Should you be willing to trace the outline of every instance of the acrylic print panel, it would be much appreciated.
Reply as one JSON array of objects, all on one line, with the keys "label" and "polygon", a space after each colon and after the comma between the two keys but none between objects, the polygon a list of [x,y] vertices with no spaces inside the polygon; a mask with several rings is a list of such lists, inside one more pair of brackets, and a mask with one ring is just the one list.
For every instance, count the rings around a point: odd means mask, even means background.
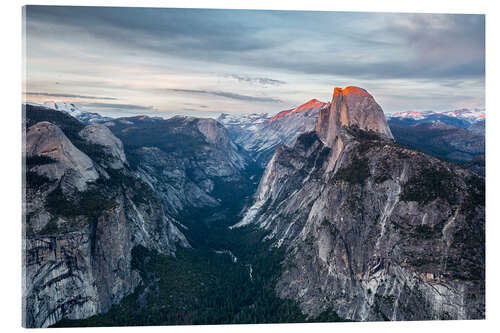
[{"label": "acrylic print panel", "polygon": [[24,327],[52,327],[316,322],[406,320],[483,319],[485,315],[485,192],[484,15],[472,15],[140,8],[26,6],[23,11],[25,48],[24,106],[23,321]]}]

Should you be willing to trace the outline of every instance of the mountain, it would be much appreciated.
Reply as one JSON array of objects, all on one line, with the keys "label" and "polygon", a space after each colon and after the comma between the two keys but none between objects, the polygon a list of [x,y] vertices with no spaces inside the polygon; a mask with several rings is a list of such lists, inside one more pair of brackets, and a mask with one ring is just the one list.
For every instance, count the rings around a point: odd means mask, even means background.
[{"label": "mountain", "polygon": [[389,139],[393,139],[393,137],[381,108],[367,91],[361,88],[350,86],[343,89],[339,88],[334,89],[333,99],[330,107],[320,111],[316,127],[316,131],[321,140],[329,146],[340,143],[338,133],[344,127],[355,127],[360,130],[369,132],[373,132],[382,137]]},{"label": "mountain", "polygon": [[476,122],[481,121],[485,119],[485,109],[476,109],[473,110],[464,108],[464,109],[451,110],[443,112],[427,111],[410,111],[398,112],[388,115],[389,121],[395,123],[408,125],[412,124],[434,122],[438,121],[443,123],[462,128],[467,128]]},{"label": "mountain", "polygon": [[302,311],[310,317],[329,311],[343,318],[353,320],[419,320],[442,319],[479,319],[485,316],[484,252],[485,228],[484,178],[458,166],[401,146],[394,142],[391,131],[380,107],[369,93],[360,87],[335,88],[330,107],[321,109],[315,130],[299,136],[293,148],[281,145],[277,148],[262,177],[252,205],[242,220],[231,228],[256,227],[267,233],[266,240],[285,252],[283,268],[274,287],[278,297],[297,301]]},{"label": "mountain", "polygon": [[[255,190],[262,169],[254,165],[247,153],[231,141],[225,128],[213,119],[177,117],[166,120],[144,116],[117,119],[100,124],[85,125],[65,113],[45,108],[26,105],[26,124],[30,139],[28,143],[25,223],[24,246],[24,327],[64,326],[155,325],[175,324],[274,322],[304,321],[305,317],[293,302],[279,299],[272,290],[274,278],[279,269],[280,254],[260,246],[261,234],[255,230],[228,230],[241,217],[239,213]],[[49,179],[43,172],[53,170],[66,169],[58,174],[59,179]],[[37,144],[50,140],[49,146]],[[47,126],[51,131],[40,130]]]},{"label": "mountain", "polygon": [[34,103],[30,102],[26,104],[36,107],[41,107],[66,113],[67,114],[77,119],[83,123],[88,124],[104,122],[112,119],[113,118],[103,116],[97,113],[89,112],[82,110],[79,106],[74,103],[48,101],[41,104]]},{"label": "mountain", "polygon": [[[23,297],[25,310],[24,327],[45,327],[69,320],[78,320],[109,312],[130,298],[142,303],[152,288],[158,288],[159,279],[154,277],[165,267],[146,263],[152,255],[160,261],[170,262],[177,256],[173,270],[180,266],[195,267],[201,261],[208,286],[212,278],[205,260],[223,267],[219,272],[237,271],[240,279],[250,282],[247,264],[225,263],[225,253],[232,253],[223,243],[235,238],[235,233],[225,235],[228,223],[233,220],[254,191],[262,170],[254,164],[248,153],[232,142],[225,127],[213,119],[186,117],[161,118],[142,116],[122,118],[86,125],[65,112],[34,105],[25,105],[26,137],[25,143],[26,175],[25,218],[23,244],[25,286]],[[190,279],[190,273],[183,272],[177,279]],[[227,277],[217,276],[218,281],[226,281]],[[145,272],[142,265],[149,267]],[[165,288],[172,288],[171,282]]]},{"label": "mountain", "polygon": [[465,166],[476,173],[483,176],[485,175],[485,165],[484,161],[485,149],[485,120],[479,120],[471,124],[465,128],[460,125],[454,125],[451,121],[444,122],[437,120],[430,121],[422,120],[408,122],[404,122],[390,118],[388,122],[391,129],[397,142],[409,148],[418,150],[431,155]]},{"label": "mountain", "polygon": [[282,111],[271,117],[266,114],[258,114],[246,115],[238,117],[225,114],[221,115],[217,120],[227,127],[231,137],[235,142],[250,153],[261,167],[265,167],[279,144],[292,145],[300,134],[313,129],[316,123],[316,120],[321,109],[329,106],[329,103],[325,103],[313,99],[297,107]]},{"label": "mountain", "polygon": [[[247,190],[256,186],[257,180],[252,180],[252,163],[247,153],[231,141],[225,127],[213,119],[176,116],[170,119],[154,118],[141,116],[115,119],[104,124],[123,142],[132,169],[135,174],[158,191],[168,213],[178,217],[193,208],[214,208],[223,205],[225,201],[233,201],[240,195],[246,194]],[[227,193],[227,189],[232,189],[231,193]]]},{"label": "mountain", "polygon": [[439,121],[396,123],[386,121],[382,109],[367,91],[358,87],[336,88],[331,103],[314,100],[277,114],[221,115],[218,120],[179,116],[168,119],[144,116],[108,119],[87,124],[57,109],[25,104],[25,196],[23,248],[24,289],[24,327],[304,322],[359,320],[471,319],[484,317],[484,178],[458,166],[399,145],[422,144],[421,150],[449,141],[449,154],[458,151],[470,152],[470,165],[483,163],[480,144],[473,136],[484,132],[484,120],[461,127]]},{"label": "mountain", "polygon": [[473,123],[469,128],[468,126],[468,130],[475,134],[485,136],[485,119],[483,119]]},{"label": "mountain", "polygon": [[[459,109],[440,113],[432,111],[408,111],[395,113],[387,116],[389,127],[395,138],[396,142],[410,148],[465,166],[483,177],[485,173],[484,155],[485,151],[485,113],[483,109]],[[261,167],[265,168],[279,144],[293,145],[298,135],[311,130],[316,126],[319,110],[323,107],[328,107],[330,103],[323,103],[314,99],[298,107],[280,112],[273,116],[266,114],[253,114],[237,115],[223,114],[217,119],[228,129],[231,139],[249,152],[256,160]]]},{"label": "mountain", "polygon": [[[178,248],[189,248],[190,244],[178,227],[185,228],[176,218],[193,207],[217,206],[238,192],[230,188],[247,184],[241,178],[241,169],[245,167],[245,161],[237,152],[237,148],[229,141],[226,130],[212,119],[176,118],[169,121],[140,117],[118,120],[110,126],[125,139],[125,144],[103,124],[85,125],[66,113],[26,104],[26,142],[25,216],[23,246],[25,285],[23,299],[25,310],[23,322],[26,327],[47,327],[63,319],[78,319],[105,312],[135,290],[144,280],[133,266],[132,250],[138,246],[172,257]],[[225,193],[220,186],[230,193],[218,195],[213,193]],[[138,163],[137,157],[144,158]]]},{"label": "mountain", "polygon": [[230,136],[233,134],[233,131],[237,132],[238,130],[249,131],[249,132],[254,131],[260,126],[259,124],[265,123],[270,117],[267,113],[263,113],[237,114],[232,114],[222,113],[217,119],[217,121],[224,125],[229,130]]}]

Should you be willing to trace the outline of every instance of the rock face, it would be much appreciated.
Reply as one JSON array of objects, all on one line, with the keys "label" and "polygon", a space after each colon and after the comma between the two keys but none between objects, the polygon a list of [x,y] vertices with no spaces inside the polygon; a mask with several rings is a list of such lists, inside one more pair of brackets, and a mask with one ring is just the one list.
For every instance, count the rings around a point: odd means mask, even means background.
[{"label": "rock face", "polygon": [[299,136],[293,147],[279,146],[264,172],[254,202],[241,222],[233,227],[253,224],[268,232],[267,238],[276,246],[285,248],[284,270],[277,283],[276,292],[280,297],[298,300],[303,311],[312,317],[328,310],[336,312],[340,317],[353,320],[412,320],[484,318],[484,262],[485,217],[484,202],[484,179],[467,170],[395,144],[381,109],[367,92],[359,88],[335,89],[331,108],[321,111],[316,130]]},{"label": "rock face", "polygon": [[[28,124],[33,124],[26,130],[26,167],[23,251],[23,326],[28,327],[48,327],[63,318],[80,319],[109,310],[111,306],[133,291],[141,281],[139,274],[131,266],[131,250],[138,244],[162,253],[173,255],[177,246],[189,247],[187,240],[178,229],[174,220],[165,214],[165,207],[155,190],[132,173],[125,164],[125,157],[121,142],[105,127],[87,127],[68,116],[48,110],[26,108],[26,119]],[[49,119],[55,123],[46,122],[39,119]]]},{"label": "rock face", "polygon": [[292,145],[300,134],[313,130],[315,128],[320,110],[329,108],[330,103],[324,103],[315,99],[313,99],[293,109],[282,111],[270,118],[267,114],[255,115],[245,115],[236,119],[228,115],[221,115],[218,120],[226,126],[227,126],[231,137],[234,141],[250,153],[261,167],[264,168],[271,158],[275,150],[279,144]]},{"label": "rock face", "polygon": [[191,208],[211,208],[219,206],[226,196],[237,196],[237,193],[228,194],[226,189],[234,187],[235,191],[241,186],[249,186],[251,182],[245,173],[250,160],[246,153],[231,141],[224,126],[213,119],[204,119],[178,116],[166,120],[147,118],[122,118],[106,124],[124,143],[129,155],[133,158],[132,167],[136,175],[156,189],[162,199],[168,214],[178,217]]},{"label": "rock face", "polygon": [[26,135],[26,154],[28,157],[39,156],[44,156],[52,159],[56,162],[40,165],[35,167],[36,171],[52,180],[61,180],[63,176],[71,178],[70,182],[74,184],[77,189],[81,191],[85,189],[87,182],[95,181],[99,177],[91,159],[75,147],[71,142],[57,126],[47,122],[40,122],[28,128]]},{"label": "rock face", "polygon": [[126,158],[122,142],[112,134],[112,132],[105,126],[101,124],[93,124],[87,126],[79,132],[79,136],[81,137],[90,143],[102,146],[104,149],[105,153],[111,157],[109,160],[109,166],[114,169],[119,169],[123,168],[126,162]]},{"label": "rock face", "polygon": [[132,267],[132,249],[139,245],[163,254],[175,255],[176,246],[191,247],[186,238],[177,227],[186,228],[178,221],[194,209],[213,209],[239,199],[242,187],[254,188],[247,170],[251,161],[244,151],[231,141],[225,128],[215,120],[184,117],[177,117],[167,120],[142,116],[107,121],[106,125],[94,124],[86,126],[65,113],[41,107],[26,105],[26,147],[25,216],[23,244],[24,274],[23,300],[25,309],[23,323],[27,327],[47,327],[63,319],[82,319],[108,310],[141,284],[141,277]]},{"label": "rock face", "polygon": [[158,202],[149,204],[149,208],[155,210],[148,214],[148,206],[136,204],[125,196],[116,198],[114,205],[92,216],[88,216],[84,213],[74,216],[63,216],[44,211],[45,207],[37,207],[38,211],[29,211],[28,214],[44,212],[50,216],[49,224],[39,232],[30,232],[24,240],[25,286],[23,297],[25,309],[24,326],[29,327],[48,327],[63,318],[80,319],[99,313],[108,311],[112,305],[117,303],[125,296],[131,293],[141,281],[137,272],[131,269],[131,249],[138,244],[157,250],[162,253],[173,254],[177,243],[183,246],[189,246],[184,237],[167,217],[163,213]]},{"label": "rock face", "polygon": [[381,108],[367,91],[361,88],[350,86],[343,89],[339,88],[334,89],[332,102],[329,109],[324,109],[320,112],[316,127],[316,131],[321,140],[330,147],[339,135],[339,131],[342,126],[349,127],[356,127],[364,131],[370,131],[376,133],[385,138],[393,139],[393,137]]}]

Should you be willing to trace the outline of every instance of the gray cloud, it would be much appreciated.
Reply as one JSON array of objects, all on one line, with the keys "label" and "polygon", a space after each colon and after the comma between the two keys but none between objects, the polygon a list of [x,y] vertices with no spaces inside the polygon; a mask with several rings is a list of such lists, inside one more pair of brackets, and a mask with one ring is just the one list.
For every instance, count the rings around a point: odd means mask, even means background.
[{"label": "gray cloud", "polygon": [[[362,13],[265,11],[233,10],[229,10],[185,9],[33,6],[28,6],[28,35],[34,35],[58,31],[68,31],[89,36],[98,41],[128,50],[138,50],[195,60],[277,69],[309,74],[344,75],[359,78],[465,78],[484,75],[484,15],[404,14],[378,14]],[[265,84],[279,84],[283,81],[261,78],[252,78],[236,75],[237,80]]]},{"label": "gray cloud", "polygon": [[193,103],[184,103],[184,105],[189,106],[191,108],[195,107],[198,108],[207,108],[210,106],[201,104]]},{"label": "gray cloud", "polygon": [[227,76],[230,77],[239,81],[240,82],[244,82],[263,85],[281,85],[286,84],[286,82],[279,80],[269,78],[261,77],[252,77],[244,75],[243,75],[232,74]]},{"label": "gray cloud", "polygon": [[[484,15],[399,14],[263,11],[234,10],[230,12],[224,10],[184,9],[28,6],[28,34],[33,36],[44,32],[39,23],[45,24],[47,31],[63,31],[69,27],[76,33],[88,35],[97,40],[129,50],[148,50],[154,53],[197,60],[244,65],[256,67],[278,69],[309,74],[346,75],[359,78],[461,78],[484,76]],[[283,81],[264,78],[251,78],[234,74],[234,79],[262,84],[279,84]],[[349,50],[347,58],[343,53]]]},{"label": "gray cloud", "polygon": [[[268,39],[257,37],[257,33],[265,28],[260,23],[251,23],[246,16],[252,11],[238,11],[236,15],[230,15],[224,10],[189,9],[191,10],[173,8],[165,9],[160,8],[94,7],[62,6],[27,6],[27,17],[29,22],[50,24],[52,29],[68,26],[97,38],[113,43],[161,52],[179,52],[183,48],[187,50],[205,50],[209,52],[214,49],[223,52],[238,52],[271,47]],[[35,33],[35,26],[28,26],[28,29]]]},{"label": "gray cloud", "polygon": [[43,92],[25,92],[26,95],[41,96],[53,97],[72,98],[82,98],[86,99],[105,100],[117,100],[117,98],[109,97],[90,96],[73,94],[50,93]]},{"label": "gray cloud", "polygon": [[[228,76],[237,81],[267,90],[268,94],[279,98],[261,96],[257,93],[248,93],[243,84],[230,86],[225,82],[214,82],[209,79],[200,84],[205,89],[174,89],[169,92],[225,97],[242,103],[231,102],[228,107],[223,100],[207,102],[212,110],[233,107],[235,111],[254,108],[249,102],[295,103],[326,91],[329,96],[333,85],[355,84],[383,92],[384,108],[398,110],[418,104],[426,108],[442,105],[451,107],[459,99],[475,101],[466,104],[484,104],[485,48],[485,30],[484,15],[373,13],[237,10],[84,7],[28,6],[26,11],[27,25],[27,58],[42,61],[31,63],[32,77],[43,83],[41,90],[50,91],[56,88],[44,86],[44,82],[62,82],[57,87],[58,91],[71,81],[73,92],[77,88],[91,96],[98,87],[103,94],[120,97],[127,95],[127,101],[134,102],[151,98],[152,103],[166,109],[170,103],[156,83],[149,86],[147,82],[161,76],[168,77],[182,76],[186,72],[195,83],[198,78],[204,80],[218,73],[250,73],[255,76],[235,74]],[[85,76],[73,75],[72,69],[76,61],[85,66]],[[107,64],[117,75],[110,80],[109,73],[101,74]],[[271,112],[275,105],[258,105],[259,110]],[[454,88],[464,87],[459,98],[456,94]],[[202,99],[193,98],[192,103],[203,104]],[[197,88],[186,83],[186,88]],[[50,64],[40,68],[39,63]]]},{"label": "gray cloud", "polygon": [[164,89],[164,91],[172,92],[177,93],[196,94],[217,96],[237,100],[255,102],[267,102],[278,103],[282,101],[278,98],[268,97],[264,97],[244,95],[235,93],[220,91],[205,90],[187,89]]}]

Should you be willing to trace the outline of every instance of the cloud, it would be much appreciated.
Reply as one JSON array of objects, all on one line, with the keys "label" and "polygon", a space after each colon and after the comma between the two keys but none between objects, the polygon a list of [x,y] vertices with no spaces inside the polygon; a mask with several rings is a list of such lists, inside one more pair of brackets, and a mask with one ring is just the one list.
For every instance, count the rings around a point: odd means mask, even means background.
[{"label": "cloud", "polygon": [[195,107],[196,108],[210,108],[208,107],[210,106],[201,104],[193,103],[185,103],[183,104],[191,108]]},{"label": "cloud", "polygon": [[218,91],[206,90],[184,89],[164,89],[164,91],[179,93],[193,94],[210,95],[228,98],[231,99],[243,101],[257,102],[261,102],[280,103],[281,101],[280,99],[271,97],[265,97],[244,95],[230,92]]},{"label": "cloud", "polygon": [[[307,12],[189,9],[28,6],[27,12],[28,26],[28,36],[52,35],[73,40],[75,34],[85,39],[89,47],[112,46],[120,53],[131,53],[139,51],[145,55],[170,56],[180,59],[249,66],[269,70],[281,70],[314,75],[348,75],[354,78],[464,78],[484,75],[484,15],[343,13],[339,12]],[[233,75],[236,80],[266,85],[283,84],[281,80]]]},{"label": "cloud", "polygon": [[40,92],[25,92],[24,94],[28,95],[39,96],[55,97],[72,98],[73,98],[93,99],[98,100],[117,100],[117,98],[109,97],[90,96],[73,94],[54,93]]},{"label": "cloud", "polygon": [[[253,24],[249,19],[248,15],[252,11],[237,11],[235,16],[227,14],[226,10],[219,10],[163,8],[89,7],[67,6],[27,6],[26,15],[29,23],[42,23],[49,25],[48,29],[57,29],[61,27],[71,27],[74,31],[113,43],[160,52],[178,52],[184,49],[189,52],[191,50],[216,50],[224,52],[239,52],[271,47],[269,42],[257,34],[266,28],[258,23]],[[37,26],[32,25],[27,28],[29,33],[36,33]],[[267,15],[261,12],[260,16]]]},{"label": "cloud", "polygon": [[269,78],[261,77],[252,77],[244,75],[243,75],[232,74],[227,76],[230,77],[239,81],[240,82],[244,82],[263,85],[281,85],[286,84],[286,82],[279,80]]},{"label": "cloud", "polygon": [[111,109],[132,110],[154,110],[154,106],[144,106],[132,104],[128,104],[108,103],[78,103],[83,106],[93,108],[106,108]]},{"label": "cloud", "polygon": [[[131,103],[152,103],[160,108],[173,106],[180,112],[184,105],[177,105],[178,96],[165,96],[165,90],[157,87],[196,82],[204,89],[178,89],[166,90],[172,93],[193,95],[192,103],[209,105],[209,109],[236,112],[259,110],[272,113],[278,102],[290,104],[316,97],[329,98],[333,86],[356,84],[380,94],[376,97],[385,102],[384,109],[397,110],[412,108],[416,104],[429,109],[439,105],[452,107],[457,99],[484,100],[485,53],[485,15],[416,14],[291,11],[229,10],[155,8],[26,6],[28,79],[31,90],[60,91],[63,87],[87,95],[100,94],[122,98]],[[236,81],[220,80],[220,73],[239,73],[226,75]],[[262,96],[248,88],[265,89],[268,95]],[[203,97],[209,95],[223,98],[207,101]],[[62,82],[53,87],[52,82]]]}]

